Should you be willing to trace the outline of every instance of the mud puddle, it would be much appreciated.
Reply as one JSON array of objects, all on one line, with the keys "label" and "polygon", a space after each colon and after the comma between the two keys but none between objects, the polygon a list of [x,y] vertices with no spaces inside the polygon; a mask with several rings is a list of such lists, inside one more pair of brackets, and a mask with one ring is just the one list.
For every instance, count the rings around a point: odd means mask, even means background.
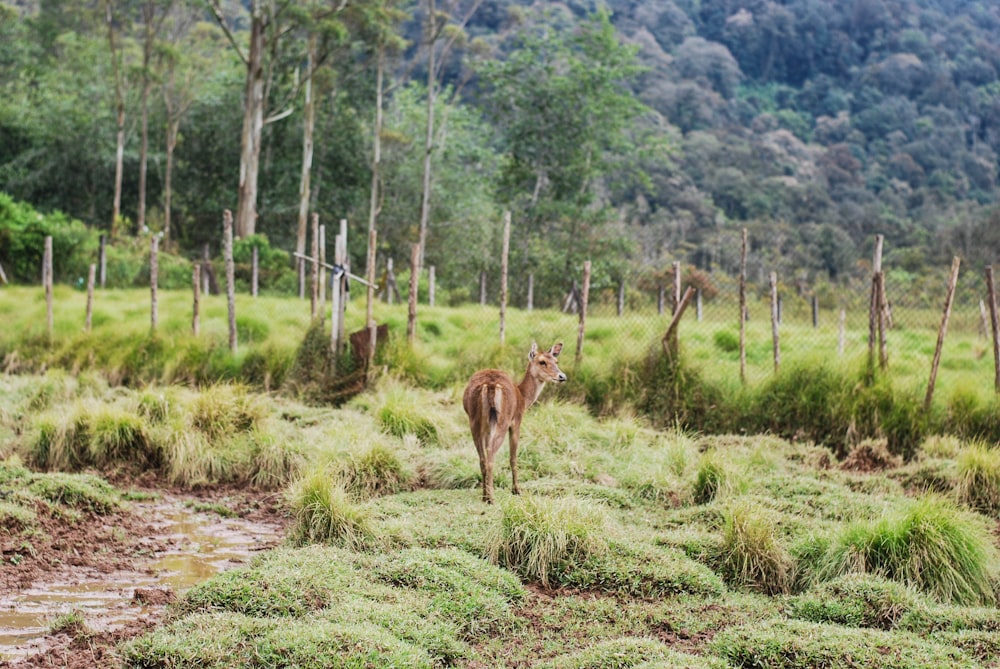
[{"label": "mud puddle", "polygon": [[[223,571],[244,563],[255,552],[276,546],[283,538],[278,524],[238,518],[224,518],[212,512],[195,511],[181,497],[165,497],[154,502],[134,503],[133,512],[149,520],[153,535],[143,539],[152,558],[139,571],[110,571],[105,573],[93,568],[69,568],[49,579],[12,594],[0,592],[0,663],[25,657],[44,649],[54,621],[68,614],[79,614],[87,628],[96,631],[110,631],[163,608],[163,604],[195,585]],[[80,546],[78,550],[93,550],[94,546]]]}]

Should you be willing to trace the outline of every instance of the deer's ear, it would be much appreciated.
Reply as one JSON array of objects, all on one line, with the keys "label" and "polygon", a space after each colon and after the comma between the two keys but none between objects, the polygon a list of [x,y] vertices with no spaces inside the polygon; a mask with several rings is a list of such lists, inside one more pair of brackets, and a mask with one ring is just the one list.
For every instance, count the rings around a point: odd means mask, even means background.
[{"label": "deer's ear", "polygon": [[533,360],[537,353],[538,348],[536,342],[533,342],[530,349],[528,356],[529,361]]},{"label": "deer's ear", "polygon": [[559,342],[552,346],[550,350],[550,354],[557,358],[560,354],[563,347],[563,343]]}]

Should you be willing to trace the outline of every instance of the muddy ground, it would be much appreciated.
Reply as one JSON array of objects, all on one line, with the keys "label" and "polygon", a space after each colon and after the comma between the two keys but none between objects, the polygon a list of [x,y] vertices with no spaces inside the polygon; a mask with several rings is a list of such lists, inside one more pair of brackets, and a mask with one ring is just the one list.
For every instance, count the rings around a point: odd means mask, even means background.
[{"label": "muddy ground", "polygon": [[[165,531],[164,524],[148,514],[143,505],[131,505],[133,509],[105,516],[86,514],[75,525],[50,516],[44,520],[43,531],[32,538],[30,552],[0,533],[0,593],[11,595],[28,588],[44,588],[46,583],[79,582],[98,574],[114,574],[116,580],[127,582],[129,574],[149,574],[151,566],[158,557],[174,549],[178,539]],[[99,669],[118,666],[115,646],[125,640],[142,634],[162,620],[167,604],[177,596],[168,588],[136,588],[134,595],[134,613],[125,624],[106,625],[99,617],[88,615],[82,629],[72,627],[34,642],[28,655],[0,662],[2,669],[26,669],[42,667],[56,667],[72,669]],[[188,504],[225,509],[243,519],[275,529],[278,536],[283,536],[289,517],[274,493],[231,488],[217,488],[192,492],[151,487],[148,480],[141,485],[111,480],[117,487],[155,496],[169,495]],[[276,546],[277,541],[255,546],[252,551]]]}]

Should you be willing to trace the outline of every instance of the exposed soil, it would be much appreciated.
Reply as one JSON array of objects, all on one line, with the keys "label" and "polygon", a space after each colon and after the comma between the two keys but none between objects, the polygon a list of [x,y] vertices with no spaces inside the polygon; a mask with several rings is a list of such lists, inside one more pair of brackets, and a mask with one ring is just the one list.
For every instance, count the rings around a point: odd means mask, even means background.
[{"label": "exposed soil", "polygon": [[[100,575],[111,575],[116,582],[128,583],[130,574],[135,576],[134,584],[147,579],[156,560],[177,548],[182,539],[171,533],[162,518],[156,517],[155,508],[137,502],[130,510],[103,516],[85,513],[76,524],[39,512],[42,531],[30,537],[30,546],[0,531],[0,596],[13,596],[27,589],[45,589],[46,584],[81,583]],[[114,624],[109,624],[98,616],[87,615],[82,626],[70,626],[34,642],[26,655],[0,662],[0,668],[62,667],[72,669],[117,667],[115,646],[124,640],[143,634],[161,620],[167,605],[177,597],[170,588],[136,587],[130,606],[128,612],[117,611]],[[282,536],[289,520],[273,494],[244,489],[218,488],[195,491],[171,491],[145,486],[137,488],[135,482],[111,481],[121,489],[137,490],[159,496],[168,495],[175,501],[198,508],[222,509],[242,519],[273,529],[276,536]],[[258,550],[273,547],[277,541],[247,549]]]}]

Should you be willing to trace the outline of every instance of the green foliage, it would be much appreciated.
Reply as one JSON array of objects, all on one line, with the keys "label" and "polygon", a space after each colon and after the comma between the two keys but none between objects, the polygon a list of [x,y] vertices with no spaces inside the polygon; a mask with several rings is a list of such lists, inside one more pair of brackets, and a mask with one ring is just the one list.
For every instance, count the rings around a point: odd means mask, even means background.
[{"label": "green foliage", "polygon": [[979,511],[994,514],[1000,510],[1000,451],[978,441],[970,444],[960,451],[956,459],[958,481],[955,488],[955,494],[960,501]]}]

